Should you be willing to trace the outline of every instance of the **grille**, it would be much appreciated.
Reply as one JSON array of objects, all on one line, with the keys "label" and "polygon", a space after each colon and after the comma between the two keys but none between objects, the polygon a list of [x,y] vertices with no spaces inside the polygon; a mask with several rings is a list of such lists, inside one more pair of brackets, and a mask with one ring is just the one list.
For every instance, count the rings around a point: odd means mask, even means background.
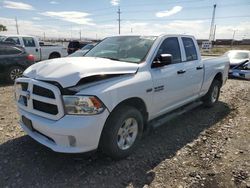
[{"label": "grille", "polygon": [[44,97],[51,98],[55,99],[55,97],[54,93],[50,90],[43,87],[42,87],[35,85],[33,87],[33,94],[39,95]]},{"label": "grille", "polygon": [[19,109],[20,108],[31,113],[54,120],[57,120],[61,118],[64,114],[63,108],[63,104],[61,98],[61,94],[59,88],[51,84],[36,80],[27,78],[19,78],[16,82],[16,98]]},{"label": "grille", "polygon": [[20,89],[23,91],[27,91],[28,87],[28,83],[16,82],[16,85],[20,85]]},{"label": "grille", "polygon": [[36,111],[37,110],[47,113],[55,115],[59,112],[58,111],[57,106],[52,104],[42,102],[35,100],[33,100],[33,107]]}]

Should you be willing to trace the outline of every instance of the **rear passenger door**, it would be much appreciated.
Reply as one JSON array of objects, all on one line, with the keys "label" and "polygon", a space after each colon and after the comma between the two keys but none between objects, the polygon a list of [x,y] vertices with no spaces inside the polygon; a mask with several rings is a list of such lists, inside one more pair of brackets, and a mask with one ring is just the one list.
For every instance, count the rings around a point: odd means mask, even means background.
[{"label": "rear passenger door", "polygon": [[196,44],[191,37],[181,37],[181,41],[183,46],[184,52],[183,51],[184,57],[184,62],[183,60],[185,72],[186,76],[185,76],[187,80],[186,79],[186,83],[188,86],[188,91],[186,92],[190,93],[190,97],[193,98],[197,97],[198,96],[202,85],[203,79],[204,69],[203,64],[198,53],[200,53],[196,50],[198,50],[197,42]]}]

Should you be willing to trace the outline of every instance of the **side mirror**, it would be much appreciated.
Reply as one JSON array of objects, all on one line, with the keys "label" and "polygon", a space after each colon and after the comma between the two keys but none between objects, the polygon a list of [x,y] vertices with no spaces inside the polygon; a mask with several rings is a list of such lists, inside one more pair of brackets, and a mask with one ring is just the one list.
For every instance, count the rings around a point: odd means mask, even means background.
[{"label": "side mirror", "polygon": [[153,60],[152,68],[162,67],[166,65],[172,64],[173,59],[171,54],[161,54],[160,56],[156,57],[154,61]]}]

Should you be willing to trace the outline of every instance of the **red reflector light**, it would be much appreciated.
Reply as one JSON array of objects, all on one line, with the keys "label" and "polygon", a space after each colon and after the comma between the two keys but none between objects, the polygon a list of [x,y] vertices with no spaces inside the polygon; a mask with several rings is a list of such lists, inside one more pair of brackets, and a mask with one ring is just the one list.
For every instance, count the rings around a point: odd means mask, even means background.
[{"label": "red reflector light", "polygon": [[35,59],[33,55],[31,54],[30,53],[27,57],[27,60],[33,62],[35,61]]}]

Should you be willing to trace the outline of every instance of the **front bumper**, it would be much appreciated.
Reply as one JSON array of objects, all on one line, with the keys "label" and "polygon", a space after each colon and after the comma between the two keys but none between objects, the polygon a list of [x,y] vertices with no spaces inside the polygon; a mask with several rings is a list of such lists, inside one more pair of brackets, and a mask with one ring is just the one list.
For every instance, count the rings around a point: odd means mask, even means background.
[{"label": "front bumper", "polygon": [[97,149],[99,142],[102,130],[109,113],[107,109],[102,113],[97,115],[86,116],[66,115],[58,120],[50,120],[31,113],[25,111],[19,108],[19,113],[21,117],[25,117],[32,121],[32,128],[24,124],[24,122],[20,119],[20,124],[24,131],[31,137],[40,143],[48,147],[54,151],[58,152],[67,153],[79,153],[91,151]]}]

